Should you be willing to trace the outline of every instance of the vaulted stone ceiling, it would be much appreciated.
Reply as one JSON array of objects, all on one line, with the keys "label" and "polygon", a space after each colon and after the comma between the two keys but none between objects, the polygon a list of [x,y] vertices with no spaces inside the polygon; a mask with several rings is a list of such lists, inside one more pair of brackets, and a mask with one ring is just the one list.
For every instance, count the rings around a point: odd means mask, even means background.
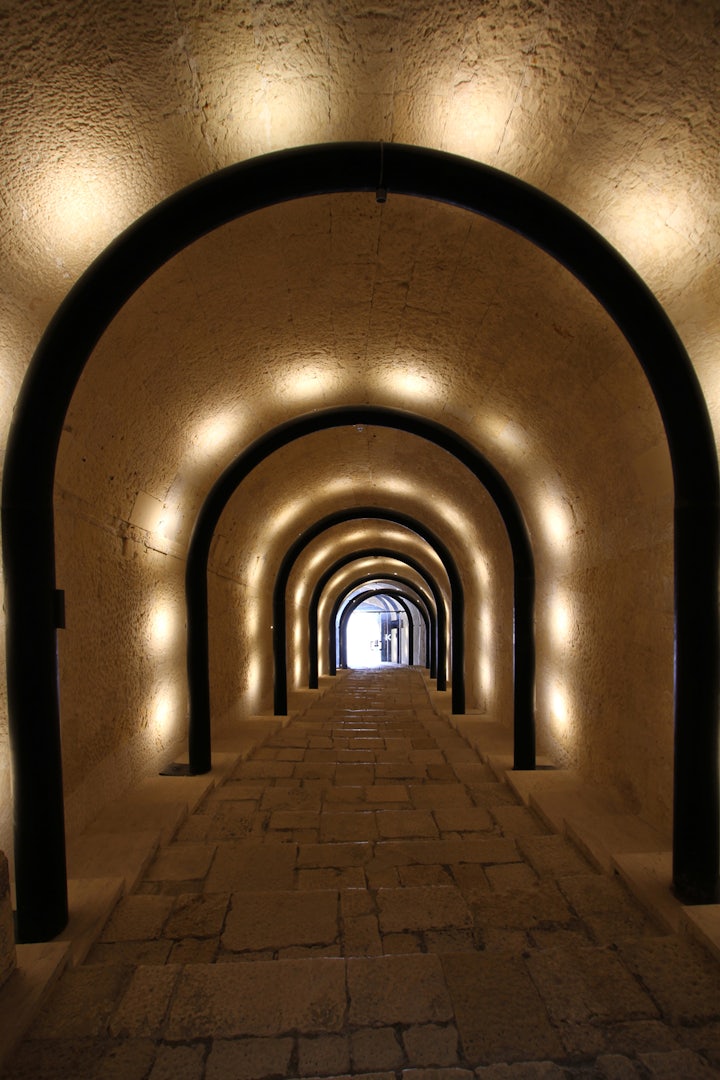
[{"label": "vaulted stone ceiling", "polygon": [[[226,464],[256,437],[285,419],[326,406],[365,403],[398,406],[438,420],[475,444],[510,482],[527,521],[538,567],[538,713],[543,744],[556,756],[613,785],[634,809],[663,824],[669,817],[672,713],[672,482],[661,422],[643,372],[613,322],[570,274],[522,238],[456,208],[402,197],[352,194],[316,197],[269,209],[221,228],[176,256],[132,297],[97,345],[69,411],[57,472],[59,582],[68,593],[68,630],[61,640],[64,749],[71,820],[79,825],[97,804],[114,767],[121,785],[173,746],[184,726],[182,573],[190,529],[210,486]],[[139,215],[187,183],[240,159],[305,143],[344,140],[403,141],[458,153],[507,171],[564,202],[620,249],[661,299],[689,350],[718,424],[720,138],[717,0],[424,2],[149,2],[13,0],[0,13],[4,57],[0,342],[5,423],[34,347],[57,305],[96,254]],[[443,452],[398,432],[348,428],[316,435],[273,456],[239,490],[224,514],[210,564],[214,699],[223,722],[268,706],[271,676],[266,635],[273,576],[288,544],[313,520],[344,506],[387,504],[433,523],[463,562],[471,604],[472,705],[508,719],[511,575],[506,540],[494,506],[466,471]],[[334,552],[353,548],[340,529]],[[367,545],[383,532],[368,525]]]}]

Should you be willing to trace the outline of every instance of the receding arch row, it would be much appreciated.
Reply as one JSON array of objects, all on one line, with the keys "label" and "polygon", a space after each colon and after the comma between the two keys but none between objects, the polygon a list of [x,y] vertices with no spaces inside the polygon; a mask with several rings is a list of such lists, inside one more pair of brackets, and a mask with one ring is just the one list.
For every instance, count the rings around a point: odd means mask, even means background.
[{"label": "receding arch row", "polygon": [[[286,593],[289,576],[300,554],[317,536],[338,524],[367,518],[387,521],[401,525],[418,535],[434,550],[443,565],[449,581],[451,600],[451,680],[452,712],[461,714],[465,712],[464,649],[464,589],[457,565],[448,547],[434,532],[416,518],[405,513],[381,507],[363,506],[339,510],[324,517],[304,531],[291,545],[282,560],[276,576],[273,593],[274,710],[276,715],[284,715],[287,711],[287,633]],[[445,685],[440,685],[440,673],[446,670],[446,644],[444,636],[438,634],[438,689],[445,689]],[[209,724],[207,734],[209,754]]]},{"label": "receding arch row", "polygon": [[[435,607],[434,614],[428,597],[422,594],[431,624],[429,668],[431,680],[437,678],[437,642],[441,629],[441,618],[443,636],[445,636],[445,608],[440,591],[434,579],[418,560],[411,556],[392,549],[374,547],[349,553],[337,560],[322,573],[314,586],[308,606],[308,640],[309,674],[308,682],[311,689],[318,689],[318,612],[322,593],[335,574],[354,561],[370,558],[389,558],[404,563],[421,576],[431,590]],[[378,574],[371,573],[357,582],[370,580]],[[407,585],[413,584],[408,579],[397,578]],[[334,673],[331,660],[331,675]]]},{"label": "receding arch row", "polygon": [[231,220],[277,203],[318,194],[378,190],[451,203],[512,228],[567,267],[603,305],[632,347],[648,378],[665,425],[675,481],[675,716],[674,887],[684,902],[702,903],[717,900],[720,833],[718,786],[718,580],[720,479],[713,430],[694,369],[669,319],[646,285],[611,245],[572,212],[537,189],[488,166],[436,150],[378,142],[328,144],[277,152],[221,170],[186,188],[153,208],[111,244],[72,288],[46,330],[25,376],[9,435],[3,481],[2,521],[7,627],[7,676],[15,801],[15,842],[18,930],[21,941],[53,938],[68,921],[57,659],[53,487],[58,447],[70,399],[92,349],[126,300],[156,270],[187,245]]},{"label": "receding arch row", "polygon": [[[443,599],[441,593],[432,577],[428,577],[432,587],[432,600],[409,578],[399,575],[393,579],[416,591],[425,605],[430,625],[431,641],[429,670],[431,678],[435,678],[432,669],[436,649],[434,643],[442,629],[445,634],[447,626]],[[331,606],[331,612],[337,603],[339,608],[350,593],[361,585],[377,579],[379,573],[375,570],[361,575],[342,589]],[[337,674],[337,643],[335,635],[330,631],[328,641],[328,655],[329,675]],[[316,605],[315,636],[317,642],[318,619]],[[334,625],[331,614],[328,624],[328,628]],[[436,597],[441,600],[438,608]]]},{"label": "receding arch row", "polygon": [[361,592],[350,600],[340,614],[338,628],[339,663],[341,667],[347,667],[347,638],[350,618],[361,604],[373,598],[380,598],[395,602],[405,613],[408,623],[408,663],[411,667],[415,662],[414,635],[414,624],[410,604],[414,606],[425,626],[426,638],[429,633],[429,625],[427,617],[418,604],[407,590],[395,589],[388,585],[375,588]]},{"label": "receding arch row", "polygon": [[[433,609],[423,591],[407,577],[395,575],[392,579],[376,576],[368,580],[370,585],[375,584],[380,594],[393,597],[401,597],[414,605],[424,623],[426,639],[426,645],[424,665],[430,671],[431,648],[430,636],[437,623]],[[336,640],[333,636],[333,628],[328,626],[328,655],[330,671],[331,675],[337,666],[344,667],[347,663],[347,650],[342,633],[338,632]],[[339,613],[338,629],[341,624],[347,605]],[[336,665],[336,653],[329,648],[331,641],[338,652]],[[352,588],[362,588],[361,583],[357,583]],[[355,597],[351,597],[347,604],[354,602]]]},{"label": "receding arch row", "polygon": [[[392,579],[384,578],[376,570],[362,575],[343,588],[331,606],[331,611],[336,611],[341,617],[343,605],[353,592],[365,585],[385,581],[384,588],[387,594],[392,586],[400,586],[406,595],[410,598],[420,612],[426,626],[426,667],[431,670],[431,635],[437,631],[438,623],[434,603],[416,583],[402,575],[393,575]],[[338,658],[338,644],[342,644],[341,636],[334,633],[333,627],[337,628],[337,621],[332,623],[332,614],[328,623],[328,666],[330,675],[336,674],[338,666],[343,666],[342,649]]]},{"label": "receding arch row", "polygon": [[[409,604],[397,593],[393,594],[388,587],[372,589],[353,597],[340,614],[337,626],[339,663],[342,668],[348,668],[347,649],[348,626],[351,618],[359,608],[373,600],[383,605],[372,609],[375,613],[384,616],[394,616],[398,633],[397,643],[398,653],[398,663],[401,663],[400,656],[402,645],[401,630],[403,613],[406,617],[408,637],[408,664],[412,666],[414,649],[413,632],[413,621]],[[382,642],[381,644],[381,662],[382,658]]]},{"label": "receding arch row", "polygon": [[[499,472],[469,441],[435,421],[391,407],[362,405],[319,410],[285,422],[258,438],[225,469],[211,489],[195,521],[188,550],[186,569],[188,684],[190,708],[188,737],[191,772],[208,772],[211,766],[207,566],[215,529],[228,502],[248,474],[275,451],[312,433],[346,426],[371,425],[395,429],[425,439],[447,451],[477,478],[495,503],[505,525],[513,557],[513,587],[514,737],[516,768],[535,768],[534,695],[535,656],[534,633],[535,571],[527,527],[513,493]],[[282,714],[288,706],[279,699],[277,673],[275,680],[275,712]],[[276,671],[286,663],[275,645]],[[457,712],[465,711],[458,696],[452,707]],[[438,654],[438,679],[443,671]],[[457,641],[461,641],[462,627],[458,625]],[[443,647],[438,634],[438,650]],[[456,672],[462,684],[462,671]]]}]

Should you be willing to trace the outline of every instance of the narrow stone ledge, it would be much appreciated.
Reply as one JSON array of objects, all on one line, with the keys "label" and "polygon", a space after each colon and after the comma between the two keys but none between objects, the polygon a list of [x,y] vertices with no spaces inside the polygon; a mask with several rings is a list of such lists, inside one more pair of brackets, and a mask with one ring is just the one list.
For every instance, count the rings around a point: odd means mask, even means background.
[{"label": "narrow stone ledge", "polygon": [[89,951],[98,939],[123,893],[124,880],[122,877],[95,879],[89,878],[68,880],[68,896],[69,918],[67,926],[55,940],[59,942],[68,942],[70,946],[69,965],[75,967],[84,961]]},{"label": "narrow stone ledge", "polygon": [[2,1019],[0,1026],[0,1069],[10,1056],[25,1034],[42,1008],[70,958],[70,943],[61,941],[20,945],[16,947],[17,965],[13,973],[0,990],[0,1015]]},{"label": "narrow stone ledge", "polygon": [[69,841],[67,852],[68,878],[98,878],[121,877],[124,881],[124,891],[128,893],[134,890],[152,861],[160,845],[160,832],[142,832],[128,833],[103,833],[87,834]]},{"label": "narrow stone ledge", "polygon": [[683,915],[690,933],[713,954],[716,959],[720,961],[720,905],[701,905],[689,907],[683,907]]}]

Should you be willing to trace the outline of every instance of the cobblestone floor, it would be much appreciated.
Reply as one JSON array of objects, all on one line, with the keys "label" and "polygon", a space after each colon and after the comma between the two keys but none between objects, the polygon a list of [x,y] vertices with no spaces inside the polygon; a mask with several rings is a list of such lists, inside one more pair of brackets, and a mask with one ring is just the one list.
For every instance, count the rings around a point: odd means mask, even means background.
[{"label": "cobblestone floor", "polygon": [[209,796],[157,858],[136,892],[122,900],[83,966],[67,972],[3,1075],[8,1080],[259,1080],[266,1078],[361,1076],[380,1079],[582,1080],[692,1080],[720,1075],[720,967],[688,939],[663,932],[636,906],[618,881],[596,872],[564,838],[550,834],[431,707],[419,672],[391,668],[350,674],[302,717],[281,731]]}]

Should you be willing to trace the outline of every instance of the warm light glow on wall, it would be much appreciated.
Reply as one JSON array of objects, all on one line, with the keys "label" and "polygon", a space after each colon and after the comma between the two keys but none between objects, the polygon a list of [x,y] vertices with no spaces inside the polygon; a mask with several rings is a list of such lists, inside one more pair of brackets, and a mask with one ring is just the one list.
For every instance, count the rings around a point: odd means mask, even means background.
[{"label": "warm light glow on wall", "polygon": [[150,613],[148,621],[148,633],[150,649],[154,655],[166,654],[176,641],[178,631],[179,619],[178,613],[174,605],[166,597],[157,601]]},{"label": "warm light glow on wall", "polygon": [[443,149],[481,161],[494,164],[501,159],[503,168],[511,170],[514,159],[514,149],[507,135],[508,126],[517,89],[507,84],[502,85],[484,84],[474,80],[461,83],[455,87],[450,103],[443,139]]},{"label": "warm light glow on wall", "polygon": [[416,403],[428,401],[436,401],[440,395],[444,397],[442,389],[437,379],[431,371],[416,366],[412,368],[390,368],[384,372],[382,382],[384,386],[389,388],[394,399],[398,398],[402,401],[409,400]]},{"label": "warm light glow on wall", "polygon": [[550,624],[552,637],[555,645],[561,648],[568,646],[572,642],[573,632],[573,614],[569,602],[565,596],[557,595],[550,603]]},{"label": "warm light glow on wall", "polygon": [[161,514],[159,518],[156,531],[165,538],[170,540],[177,541],[182,528],[183,521],[182,508],[179,506],[172,506],[167,503],[163,504]]},{"label": "warm light glow on wall", "polygon": [[318,365],[307,365],[295,370],[288,370],[280,388],[280,392],[284,400],[293,404],[306,406],[312,404],[325,402],[325,394],[332,386],[334,379],[334,369]]},{"label": "warm light glow on wall", "polygon": [[258,601],[254,598],[248,600],[245,611],[245,626],[248,637],[252,637],[256,635],[258,631],[260,623],[260,606]]},{"label": "warm light glow on wall", "polygon": [[259,699],[259,692],[258,688],[262,685],[261,681],[262,673],[262,665],[260,657],[256,649],[254,650],[248,661],[246,686],[251,703],[250,708],[257,708],[257,702]]},{"label": "warm light glow on wall", "polygon": [[413,496],[417,495],[417,486],[404,478],[395,476],[384,476],[382,479],[382,490],[393,495],[408,496]]},{"label": "warm light glow on wall", "polygon": [[465,515],[452,504],[443,498],[435,497],[434,504],[444,519],[445,524],[450,525],[463,535],[472,535],[472,528]]},{"label": "warm light glow on wall", "polygon": [[161,742],[165,743],[176,735],[177,718],[177,690],[172,684],[162,683],[156,689],[151,709],[150,720],[151,728],[154,734]]},{"label": "warm light glow on wall", "polygon": [[616,188],[602,218],[601,231],[645,279],[652,281],[657,277],[659,267],[666,265],[672,269],[674,285],[679,288],[688,280],[695,267],[696,243],[701,227],[700,219],[680,176],[675,175],[671,184],[665,182],[651,186],[636,178],[633,186],[626,175],[622,187]]},{"label": "warm light glow on wall", "polygon": [[557,552],[561,552],[565,549],[566,545],[572,534],[573,522],[572,511],[568,501],[556,495],[544,497],[541,509],[543,528],[547,539],[550,544]]},{"label": "warm light glow on wall", "polygon": [[291,501],[281,508],[275,511],[272,518],[272,525],[273,531],[278,532],[287,526],[297,515],[300,505],[300,500],[296,500]]},{"label": "warm light glow on wall", "polygon": [[511,457],[519,457],[527,452],[530,448],[530,443],[526,431],[516,423],[503,416],[495,414],[479,419],[479,425],[482,431],[486,432],[489,439]]},{"label": "warm light glow on wall", "polygon": [[480,663],[480,688],[483,695],[490,697],[494,689],[494,668],[491,660],[488,654],[482,653]]},{"label": "warm light glow on wall", "polygon": [[548,704],[551,723],[558,733],[563,733],[567,730],[570,718],[568,693],[563,683],[558,680],[554,680],[550,684],[548,691]]},{"label": "warm light glow on wall", "polygon": [[484,604],[481,611],[480,620],[480,633],[482,644],[486,649],[490,644],[493,637],[493,613],[490,604]]},{"label": "warm light glow on wall", "polygon": [[62,162],[48,161],[47,166],[27,175],[31,186],[30,195],[34,212],[30,219],[37,238],[42,237],[42,249],[58,268],[69,270],[73,275],[84,267],[107,246],[110,241],[147,208],[138,204],[137,198],[128,185],[133,173],[125,170],[121,160],[103,160],[93,149],[93,159],[80,157]]},{"label": "warm light glow on wall", "polygon": [[304,641],[303,625],[300,616],[296,616],[294,621],[292,637],[294,658],[293,663],[294,686],[299,686],[302,680],[303,666],[303,659],[301,651]]},{"label": "warm light glow on wall", "polygon": [[205,456],[213,456],[226,449],[228,445],[237,441],[241,426],[240,417],[235,414],[217,414],[208,417],[198,426],[192,438],[193,447],[195,451]]},{"label": "warm light glow on wall", "polygon": [[262,70],[256,63],[256,49],[252,55],[243,55],[236,38],[229,34],[227,43],[235,48],[222,57],[215,42],[214,71],[218,73],[215,85],[210,82],[206,89],[207,103],[204,112],[208,135],[225,154],[225,164],[256,154],[320,141],[334,137],[328,128],[329,104],[323,80],[307,77],[305,72],[292,75],[281,63],[268,67],[272,56],[266,54]]},{"label": "warm light glow on wall", "polygon": [[265,555],[256,555],[249,567],[247,573],[247,580],[248,586],[257,592],[258,586],[261,582],[266,566],[266,560]]},{"label": "warm light glow on wall", "polygon": [[[332,548],[331,544],[324,544],[317,548],[305,563],[305,572],[309,574],[313,572],[319,567],[324,565],[327,561]],[[305,583],[301,582],[296,591],[296,601],[301,602],[298,598],[300,594],[305,594]]]}]

